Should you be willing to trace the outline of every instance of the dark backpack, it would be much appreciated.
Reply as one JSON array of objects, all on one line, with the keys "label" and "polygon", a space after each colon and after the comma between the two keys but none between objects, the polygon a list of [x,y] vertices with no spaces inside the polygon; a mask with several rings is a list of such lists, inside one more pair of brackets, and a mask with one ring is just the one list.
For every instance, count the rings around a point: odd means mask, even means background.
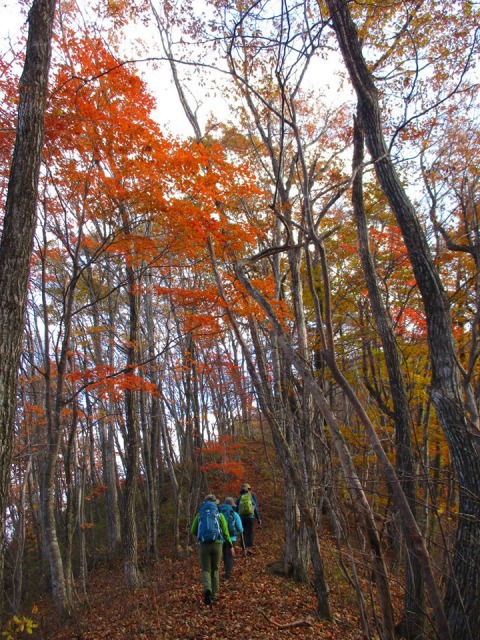
[{"label": "dark backpack", "polygon": [[245,493],[241,495],[238,506],[238,512],[240,516],[254,516],[254,506],[252,498],[249,493]]},{"label": "dark backpack", "polygon": [[235,520],[234,511],[231,505],[227,504],[223,504],[219,509],[220,513],[222,513],[226,520],[228,527],[230,537],[234,536],[235,538],[237,533],[235,524]]},{"label": "dark backpack", "polygon": [[200,508],[199,514],[197,538],[199,543],[208,542],[213,542],[217,540],[223,540],[219,520],[219,511],[217,505],[212,502],[204,502]]}]

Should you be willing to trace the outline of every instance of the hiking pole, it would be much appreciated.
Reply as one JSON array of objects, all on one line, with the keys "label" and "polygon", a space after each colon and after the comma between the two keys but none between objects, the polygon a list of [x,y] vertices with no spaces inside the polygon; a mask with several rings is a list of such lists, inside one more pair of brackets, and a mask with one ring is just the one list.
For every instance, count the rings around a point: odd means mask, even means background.
[{"label": "hiking pole", "polygon": [[243,532],[241,532],[241,535],[242,545],[244,552],[244,556],[246,560],[247,558],[247,551],[244,540]]}]

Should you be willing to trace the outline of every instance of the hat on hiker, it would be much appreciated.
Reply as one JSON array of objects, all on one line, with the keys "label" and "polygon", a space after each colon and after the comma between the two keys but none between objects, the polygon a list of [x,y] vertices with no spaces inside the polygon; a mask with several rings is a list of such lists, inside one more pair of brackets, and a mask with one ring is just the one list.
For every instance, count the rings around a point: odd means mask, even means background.
[{"label": "hat on hiker", "polygon": [[219,504],[219,501],[214,494],[209,494],[205,497],[204,501],[206,502],[209,501],[215,503],[215,504]]},{"label": "hat on hiker", "polygon": [[226,497],[224,501],[225,504],[232,506],[234,505],[234,501],[233,497]]}]

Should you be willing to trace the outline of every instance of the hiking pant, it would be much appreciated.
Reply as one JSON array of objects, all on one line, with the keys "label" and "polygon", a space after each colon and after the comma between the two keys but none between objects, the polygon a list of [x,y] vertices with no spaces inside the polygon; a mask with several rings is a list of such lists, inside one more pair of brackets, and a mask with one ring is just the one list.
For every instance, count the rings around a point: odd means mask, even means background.
[{"label": "hiking pant", "polygon": [[202,583],[204,591],[210,590],[213,598],[217,597],[219,589],[219,567],[222,556],[222,549],[223,545],[221,541],[214,542],[202,543],[199,546],[199,551],[201,566]]},{"label": "hiking pant", "polygon": [[254,524],[255,520],[253,516],[241,516],[241,519],[244,531],[243,533],[244,547],[248,548],[253,546],[254,542]]},{"label": "hiking pant", "polygon": [[[228,544],[224,543],[223,546],[223,559],[225,575],[225,579],[230,579],[232,573],[234,562],[234,558],[232,554],[232,549]],[[235,542],[236,541],[232,540],[233,545],[235,548]]]}]

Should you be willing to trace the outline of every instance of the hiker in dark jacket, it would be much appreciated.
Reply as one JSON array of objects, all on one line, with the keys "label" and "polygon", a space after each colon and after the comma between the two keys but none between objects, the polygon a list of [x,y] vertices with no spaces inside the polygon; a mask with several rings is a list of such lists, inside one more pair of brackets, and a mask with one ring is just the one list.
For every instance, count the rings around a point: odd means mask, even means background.
[{"label": "hiker in dark jacket", "polygon": [[[243,534],[243,525],[240,517],[233,507],[235,503],[233,497],[226,497],[223,504],[219,509],[226,519],[231,539],[234,547],[236,546],[237,536]],[[232,554],[232,550],[228,544],[224,541],[223,548],[224,577],[227,581],[231,578],[234,562],[234,558]],[[231,521],[232,527],[230,524]]]},{"label": "hiker in dark jacket", "polygon": [[[191,533],[196,536],[198,540],[202,582],[204,593],[204,601],[206,605],[214,605],[217,601],[219,589],[219,567],[222,555],[222,550],[224,542],[230,547],[232,556],[234,555],[233,543],[230,537],[227,523],[224,517],[218,510],[217,506],[219,502],[214,494],[208,494],[205,498],[199,512],[195,517],[191,527]],[[203,514],[207,511],[209,511],[217,528],[216,531],[215,539],[203,540],[203,532],[206,527],[207,517]]]},{"label": "hiker in dark jacket", "polygon": [[[245,483],[241,485],[240,494],[236,501],[237,512],[239,513],[242,523],[244,531],[243,540],[243,548],[250,549],[254,543],[254,533],[255,519],[260,526],[261,520],[259,514],[257,495],[253,492],[249,483]],[[251,503],[251,512],[248,512],[244,504],[248,504]],[[244,496],[248,496],[250,498],[242,498]]]}]

